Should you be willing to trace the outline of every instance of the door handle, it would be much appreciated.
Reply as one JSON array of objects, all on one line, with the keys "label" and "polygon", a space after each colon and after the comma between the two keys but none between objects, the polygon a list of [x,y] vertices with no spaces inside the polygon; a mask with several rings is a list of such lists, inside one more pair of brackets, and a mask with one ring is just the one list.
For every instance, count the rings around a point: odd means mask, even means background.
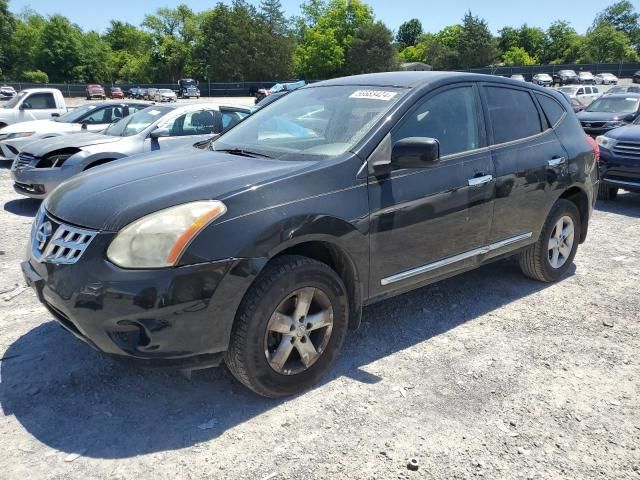
[{"label": "door handle", "polygon": [[491,182],[493,180],[493,176],[491,175],[484,175],[486,176],[475,177],[468,180],[468,185],[471,186],[477,186]]},{"label": "door handle", "polygon": [[554,167],[558,167],[565,164],[567,160],[566,157],[561,157],[557,158],[554,158],[548,161],[548,166],[553,168]]}]

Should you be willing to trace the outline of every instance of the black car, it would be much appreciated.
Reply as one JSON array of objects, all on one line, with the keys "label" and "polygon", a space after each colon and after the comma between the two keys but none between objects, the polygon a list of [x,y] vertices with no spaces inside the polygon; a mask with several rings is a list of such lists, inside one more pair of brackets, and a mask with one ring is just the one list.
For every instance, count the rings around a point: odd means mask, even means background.
[{"label": "black car", "polygon": [[632,78],[633,83],[640,83],[640,70],[639,70],[635,72]]},{"label": "black car", "polygon": [[626,93],[628,94],[614,94],[602,96],[594,101],[584,110],[576,115],[581,123],[585,132],[594,137],[601,135],[609,131],[634,122],[640,113],[640,94]]},{"label": "black car", "polygon": [[601,182],[599,186],[599,198],[605,200],[614,200],[620,188],[631,191],[640,192],[640,116],[633,124],[612,130],[601,136],[597,137],[597,141],[600,147],[600,159],[599,166]]},{"label": "black car", "polygon": [[580,80],[578,76],[575,71],[571,70],[560,70],[554,76],[555,83],[559,84],[560,86],[569,85],[579,84]]},{"label": "black car", "polygon": [[579,244],[585,241],[597,187],[596,155],[565,98],[556,92],[508,79],[474,74],[412,71],[363,75],[320,82],[294,91],[248,117],[214,142],[208,150],[186,149],[153,152],[125,165],[107,165],[74,178],[53,191],[39,211],[33,225],[29,258],[21,266],[41,301],[64,328],[104,353],[150,365],[169,365],[185,369],[217,365],[223,359],[239,381],[263,396],[274,397],[292,394],[313,385],[333,362],[349,329],[358,328],[364,306],[502,258],[516,256],[525,275],[547,283],[561,278],[570,267]]}]

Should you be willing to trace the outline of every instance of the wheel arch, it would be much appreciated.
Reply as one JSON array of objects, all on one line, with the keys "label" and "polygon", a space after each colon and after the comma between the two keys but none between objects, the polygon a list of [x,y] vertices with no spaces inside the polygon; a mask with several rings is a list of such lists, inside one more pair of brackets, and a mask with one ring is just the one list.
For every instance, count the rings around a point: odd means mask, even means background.
[{"label": "wheel arch", "polygon": [[104,154],[101,154],[98,156],[91,157],[83,162],[82,171],[85,171],[97,166],[111,162],[125,157],[126,156],[118,153],[108,153]]},{"label": "wheel arch", "polygon": [[590,213],[590,203],[588,194],[581,188],[577,186],[572,186],[563,193],[559,198],[568,200],[575,204],[580,214],[581,228],[580,243],[584,243],[586,239],[589,225]]}]

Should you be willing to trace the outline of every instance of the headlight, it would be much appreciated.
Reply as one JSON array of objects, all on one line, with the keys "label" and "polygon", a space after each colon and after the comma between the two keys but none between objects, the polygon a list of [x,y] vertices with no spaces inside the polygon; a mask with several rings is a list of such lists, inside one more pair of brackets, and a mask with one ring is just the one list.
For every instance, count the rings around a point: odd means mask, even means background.
[{"label": "headlight", "polygon": [[606,136],[597,136],[596,141],[600,147],[610,150],[614,148],[618,141],[614,139]]},{"label": "headlight", "polygon": [[168,208],[148,215],[139,219],[122,229],[111,243],[107,251],[107,256],[110,261],[123,268],[160,268],[173,266],[177,264],[185,250],[197,235],[208,225],[213,221],[226,213],[227,209],[223,202],[213,200],[211,201],[199,201]]},{"label": "headlight", "polygon": [[609,128],[609,127],[612,128],[619,127],[627,125],[626,122],[622,121],[610,121],[612,122],[607,122],[605,126]]}]

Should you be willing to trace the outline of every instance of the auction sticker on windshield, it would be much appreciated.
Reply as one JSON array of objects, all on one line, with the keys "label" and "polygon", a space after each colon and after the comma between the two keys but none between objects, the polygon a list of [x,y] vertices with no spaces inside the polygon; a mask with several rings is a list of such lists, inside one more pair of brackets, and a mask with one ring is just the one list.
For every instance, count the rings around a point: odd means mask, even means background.
[{"label": "auction sticker on windshield", "polygon": [[397,92],[384,91],[378,90],[358,90],[351,94],[349,98],[370,99],[381,100],[388,101],[394,98],[397,94]]}]

